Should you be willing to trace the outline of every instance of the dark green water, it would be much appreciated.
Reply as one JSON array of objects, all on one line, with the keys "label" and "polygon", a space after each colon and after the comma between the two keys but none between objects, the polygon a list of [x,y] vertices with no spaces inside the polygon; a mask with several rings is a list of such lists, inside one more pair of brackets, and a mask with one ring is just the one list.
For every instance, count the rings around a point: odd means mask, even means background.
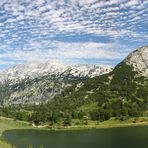
[{"label": "dark green water", "polygon": [[26,148],[26,146],[30,144],[34,146],[34,148],[39,148],[40,145],[44,146],[44,148],[148,148],[148,126],[143,126],[145,127],[130,127],[122,128],[104,129],[94,130],[74,131],[50,131],[30,130],[13,130],[5,132],[3,136],[8,141],[15,146],[19,148]]}]

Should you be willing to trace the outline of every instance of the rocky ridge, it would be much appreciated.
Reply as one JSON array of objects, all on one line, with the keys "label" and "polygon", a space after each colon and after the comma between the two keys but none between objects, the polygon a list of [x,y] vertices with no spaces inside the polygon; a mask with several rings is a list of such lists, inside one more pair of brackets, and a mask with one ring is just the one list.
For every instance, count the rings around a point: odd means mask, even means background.
[{"label": "rocky ridge", "polygon": [[107,73],[111,71],[112,70],[111,66],[107,65],[97,66],[99,65],[70,65],[72,66],[65,65],[62,63],[57,62],[53,61],[41,62],[37,62],[33,61],[26,64],[18,65],[14,67],[1,72],[0,75],[0,83],[3,84],[8,83],[13,84],[21,82],[22,80],[27,78],[32,79],[43,76],[50,75],[54,75],[57,77],[66,77],[67,75],[71,75],[74,77],[85,77],[90,78]]},{"label": "rocky ridge", "polygon": [[134,69],[134,70],[138,72],[144,76],[148,77],[148,46],[143,46],[145,47],[142,47],[136,50],[130,54],[129,55],[129,56],[123,61],[129,65],[131,65]]},{"label": "rocky ridge", "polygon": [[90,78],[104,74],[109,72],[113,69],[109,66],[85,65],[76,65],[68,66],[58,62],[53,61],[49,61],[44,63],[38,62],[31,62],[26,64],[18,65],[12,68],[10,68],[0,73],[0,104],[5,105],[5,106],[15,104],[13,105],[24,104],[34,104],[45,103],[51,99],[55,97],[55,95],[60,94],[67,87],[72,85],[78,81],[84,80],[88,78]]}]

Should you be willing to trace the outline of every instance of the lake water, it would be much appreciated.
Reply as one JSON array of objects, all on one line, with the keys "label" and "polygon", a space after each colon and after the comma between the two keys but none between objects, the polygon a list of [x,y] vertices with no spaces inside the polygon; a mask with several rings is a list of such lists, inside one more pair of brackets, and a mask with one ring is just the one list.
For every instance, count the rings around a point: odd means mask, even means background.
[{"label": "lake water", "polygon": [[93,130],[73,131],[52,131],[32,130],[15,130],[7,131],[3,134],[4,138],[8,141],[13,145],[19,148],[26,148],[27,145],[31,144],[35,148],[148,148],[148,126],[143,126],[145,127],[128,127],[122,128],[102,129]]}]

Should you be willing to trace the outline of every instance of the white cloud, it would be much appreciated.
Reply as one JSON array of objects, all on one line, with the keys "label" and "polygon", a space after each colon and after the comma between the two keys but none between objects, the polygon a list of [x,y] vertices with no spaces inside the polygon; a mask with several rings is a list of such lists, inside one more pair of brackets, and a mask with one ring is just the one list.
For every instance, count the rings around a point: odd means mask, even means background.
[{"label": "white cloud", "polygon": [[[148,40],[148,31],[146,27],[147,21],[148,11],[147,7],[148,5],[148,1],[136,0],[131,0],[127,1],[119,0],[102,1],[92,0],[68,0],[67,4],[64,0],[53,0],[55,1],[47,0],[32,0],[34,1],[26,0],[1,0],[0,3],[0,12],[2,15],[0,18],[0,42],[1,46],[0,51],[0,58],[7,58],[17,60],[26,60],[43,59],[51,59],[49,58],[65,60],[75,59],[87,59],[91,58],[106,59],[120,58],[124,56],[119,54],[118,48],[121,44],[112,43],[108,43],[104,44],[91,42],[85,42],[83,43],[78,41],[74,43],[75,41],[73,37],[73,43],[64,42],[66,39],[61,42],[56,41],[56,37],[60,37],[73,36],[75,37],[83,35],[87,37],[95,36],[102,37],[104,36],[113,40],[126,39],[133,39],[137,41]],[[5,49],[5,52],[1,53],[1,49]],[[24,7],[24,1],[26,4]]]},{"label": "white cloud", "polygon": [[[40,31],[48,25],[49,34],[53,33],[63,33],[72,32],[77,33],[79,32],[84,33],[92,33],[98,35],[101,33],[96,30],[106,30],[106,35],[111,35],[107,33],[112,29],[113,31],[123,24],[127,21],[129,22],[127,26],[130,26],[130,20],[133,19],[134,15],[139,15],[140,18],[147,12],[146,7],[148,3],[136,0],[125,1],[117,0],[104,1],[88,0],[83,0],[79,1],[75,0],[68,1],[66,4],[63,0],[61,1],[46,1],[46,5],[44,0],[39,0],[30,2],[24,7],[22,0],[19,1],[13,0],[13,2],[9,0],[7,4],[5,4],[5,11],[11,12],[12,16],[3,23],[15,23],[18,25],[25,25],[25,22],[19,22],[24,20],[30,24],[30,28],[32,24],[38,30]],[[107,24],[109,20],[115,27],[109,26]],[[95,29],[91,27],[92,23],[93,25],[95,20],[96,24]],[[137,19],[136,19],[134,28],[140,20],[140,19]],[[116,36],[123,35],[117,31]],[[133,8],[138,10],[138,12],[131,11]],[[77,2],[82,6],[81,8],[77,6]],[[128,6],[128,10],[121,12],[122,9],[127,9]],[[42,23],[42,28],[41,28],[37,27]],[[144,34],[140,31],[141,36]],[[86,28],[90,28],[88,32]],[[89,24],[84,22],[89,21]],[[124,20],[121,19],[124,17]],[[133,28],[130,28],[131,31]],[[37,7],[36,9],[33,7]],[[15,14],[17,17],[15,18]],[[145,19],[145,17],[141,19]],[[59,7],[56,6],[59,5]],[[123,12],[123,17],[122,15]]]},{"label": "white cloud", "polygon": [[[15,59],[16,63],[18,61],[26,61],[43,60],[59,60],[65,62],[68,60],[75,60],[79,61],[80,64],[83,59],[92,59],[94,58],[100,60],[104,59],[105,60],[119,59],[119,58],[123,57],[123,53],[122,55],[116,48],[117,48],[117,43],[109,43],[107,44],[90,42],[82,43],[67,43],[59,42],[55,41],[57,42],[50,42],[50,46],[52,47],[46,50],[39,49],[31,50],[19,50],[19,49],[14,51],[10,49],[8,50],[4,53],[0,54],[0,58],[5,59]],[[42,46],[42,45],[36,42],[30,42],[31,45],[29,46]],[[45,44],[47,44],[47,42],[42,43]],[[116,49],[115,51],[111,49]],[[52,49],[54,46],[54,50]],[[124,47],[123,45],[122,49]]]}]

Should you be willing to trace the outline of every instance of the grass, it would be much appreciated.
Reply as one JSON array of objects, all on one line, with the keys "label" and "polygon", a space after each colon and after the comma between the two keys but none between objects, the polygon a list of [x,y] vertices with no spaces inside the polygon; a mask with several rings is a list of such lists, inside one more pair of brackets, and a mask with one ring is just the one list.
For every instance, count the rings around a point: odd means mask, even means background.
[{"label": "grass", "polygon": [[12,148],[10,144],[5,141],[1,138],[0,139],[0,148]]},{"label": "grass", "polygon": [[81,111],[88,113],[94,110],[98,109],[98,104],[97,103],[94,103],[90,104],[84,105],[79,108],[79,110],[83,110]]},{"label": "grass", "polygon": [[0,117],[0,134],[1,136],[3,132],[7,130],[18,129],[22,129],[31,128],[31,127],[28,122],[20,121],[15,121],[15,120],[10,118]]}]

